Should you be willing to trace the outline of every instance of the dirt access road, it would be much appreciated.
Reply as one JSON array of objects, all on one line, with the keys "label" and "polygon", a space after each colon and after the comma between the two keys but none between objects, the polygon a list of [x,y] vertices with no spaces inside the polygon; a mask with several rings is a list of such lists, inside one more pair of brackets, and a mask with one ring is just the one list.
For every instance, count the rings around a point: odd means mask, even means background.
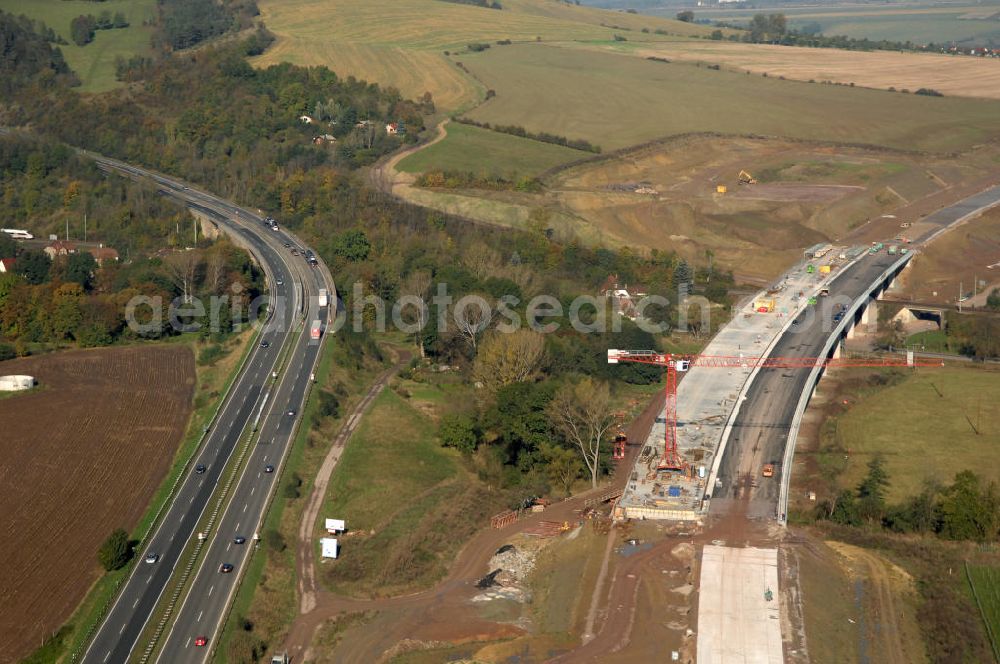
[{"label": "dirt access road", "polygon": [[402,352],[393,367],[383,372],[376,380],[362,399],[353,410],[336,436],[318,472],[300,524],[297,560],[300,613],[307,614],[316,607],[315,553],[314,534],[318,514],[323,502],[332,473],[341,456],[347,442],[372,404],[388,383],[410,360],[412,356],[410,352]]},{"label": "dirt access road", "polygon": [[416,178],[411,174],[398,171],[396,167],[405,158],[442,141],[447,137],[447,130],[446,126],[450,120],[445,118],[436,127],[436,135],[428,142],[415,145],[392,154],[382,163],[377,165],[369,171],[370,182],[378,189],[388,194],[410,201],[406,191],[412,186]]},{"label": "dirt access road", "polygon": [[[300,609],[305,609],[292,625],[284,645],[285,651],[297,662],[312,661],[311,645],[320,626],[342,614],[370,611],[393,612],[394,620],[383,629],[364,629],[352,635],[350,648],[344,648],[337,661],[365,663],[375,662],[400,641],[409,638],[448,641],[479,640],[513,635],[521,631],[477,619],[466,603],[476,591],[474,584],[483,574],[489,560],[500,546],[508,542],[513,535],[541,521],[575,521],[587,498],[613,488],[623,487],[627,478],[627,472],[615,475],[611,483],[553,505],[543,512],[525,515],[513,525],[501,530],[484,528],[460,551],[446,578],[431,589],[405,596],[372,600],[344,598],[315,587],[313,570],[298,569],[299,578],[312,578],[313,599],[301,602]],[[657,395],[626,430],[630,438],[644,441],[663,405],[663,395]],[[638,446],[629,448],[629,458],[623,462],[621,468],[631,468],[631,457],[639,451]],[[299,565],[305,564],[305,559],[299,555]]]},{"label": "dirt access road", "polygon": [[101,544],[115,528],[133,529],[169,468],[190,417],[195,381],[193,354],[189,348],[178,344],[65,351],[0,363],[1,374],[25,374],[37,377],[39,388],[0,401],[0,506],[0,534],[6,544],[0,550],[0,662],[19,661],[64,623],[101,572],[96,555]]}]

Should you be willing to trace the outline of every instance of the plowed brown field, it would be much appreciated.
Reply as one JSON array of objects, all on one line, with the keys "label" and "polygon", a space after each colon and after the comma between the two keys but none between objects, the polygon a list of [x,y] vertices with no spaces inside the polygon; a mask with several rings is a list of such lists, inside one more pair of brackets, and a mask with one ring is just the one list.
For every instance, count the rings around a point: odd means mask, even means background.
[{"label": "plowed brown field", "polygon": [[37,377],[39,389],[0,401],[0,553],[0,662],[16,661],[38,645],[68,618],[101,571],[95,554],[105,538],[117,527],[134,528],[170,465],[186,427],[191,409],[195,378],[193,357],[189,347],[177,345],[70,351],[0,363],[0,374],[27,374]]}]

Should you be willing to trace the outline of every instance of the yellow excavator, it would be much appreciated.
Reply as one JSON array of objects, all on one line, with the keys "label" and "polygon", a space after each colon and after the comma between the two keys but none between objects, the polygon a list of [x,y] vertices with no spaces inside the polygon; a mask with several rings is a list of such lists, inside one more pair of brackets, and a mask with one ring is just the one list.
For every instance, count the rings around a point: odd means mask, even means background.
[{"label": "yellow excavator", "polygon": [[740,185],[752,185],[757,183],[757,181],[750,173],[745,170],[741,170],[738,177]]}]

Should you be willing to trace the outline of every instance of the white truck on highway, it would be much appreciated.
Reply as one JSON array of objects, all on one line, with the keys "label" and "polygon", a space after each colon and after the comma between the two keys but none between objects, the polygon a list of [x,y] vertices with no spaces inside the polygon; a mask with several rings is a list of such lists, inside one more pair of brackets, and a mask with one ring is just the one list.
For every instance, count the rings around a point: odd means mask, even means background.
[{"label": "white truck on highway", "polygon": [[318,297],[318,304],[320,308],[324,308],[328,306],[329,302],[328,293],[326,289],[320,289]]}]

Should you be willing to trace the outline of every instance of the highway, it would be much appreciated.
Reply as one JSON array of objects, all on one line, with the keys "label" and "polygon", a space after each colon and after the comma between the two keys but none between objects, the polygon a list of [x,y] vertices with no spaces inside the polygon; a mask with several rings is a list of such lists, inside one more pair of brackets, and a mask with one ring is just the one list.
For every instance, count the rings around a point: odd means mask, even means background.
[{"label": "highway", "polygon": [[[147,624],[159,622],[161,615],[153,615],[162,595],[177,583],[173,573],[187,560],[180,558],[207,508],[212,510],[216,501],[210,500],[228,463],[259,416],[259,440],[255,438],[243,472],[230,489],[231,503],[218,517],[200,559],[206,562],[187,584],[193,594],[175,611],[177,639],[166,639],[171,651],[161,661],[200,661],[208,655],[241,568],[249,554],[271,490],[280,477],[281,465],[300,414],[321,343],[309,340],[309,321],[326,318],[327,311],[319,309],[316,296],[322,287],[335,294],[329,271],[321,264],[312,268],[302,256],[292,256],[285,242],[303,250],[303,245],[287,232],[268,229],[257,214],[177,181],[113,160],[86,153],[107,170],[114,170],[130,177],[155,180],[163,193],[209,216],[256,257],[267,275],[272,311],[260,334],[261,343],[253,348],[240,375],[233,384],[154,532],[136,553],[139,559],[116,601],[92,639],[82,659],[86,663],[121,663],[140,656],[147,644],[138,642]],[[232,573],[215,577],[202,573],[221,559],[235,566]],[[208,637],[209,647],[195,649],[182,635],[189,631]],[[284,368],[277,366],[286,341],[294,345]],[[231,545],[236,533],[247,537],[244,545]],[[155,563],[143,562],[148,552],[159,555]],[[274,473],[263,473],[266,464],[275,466]],[[195,471],[202,464],[205,472]]]},{"label": "highway", "polygon": [[[783,473],[790,472],[782,464],[791,426],[800,397],[806,387],[810,369],[761,369],[751,385],[735,422],[721,462],[717,484],[712,493],[711,512],[726,513],[738,505],[746,505],[746,515],[753,519],[775,519]],[[806,308],[777,342],[768,357],[815,357],[820,354],[834,327],[832,319],[834,305],[850,305],[868,290],[872,284],[898,258],[883,251],[874,255],[866,255],[830,283],[830,296],[820,300],[819,306]],[[919,242],[928,242],[949,226],[960,222],[969,216],[1000,203],[1000,185],[941,209],[924,219],[922,223],[932,223],[932,229],[918,237]],[[775,464],[774,478],[761,478],[761,469],[766,462]]]}]

